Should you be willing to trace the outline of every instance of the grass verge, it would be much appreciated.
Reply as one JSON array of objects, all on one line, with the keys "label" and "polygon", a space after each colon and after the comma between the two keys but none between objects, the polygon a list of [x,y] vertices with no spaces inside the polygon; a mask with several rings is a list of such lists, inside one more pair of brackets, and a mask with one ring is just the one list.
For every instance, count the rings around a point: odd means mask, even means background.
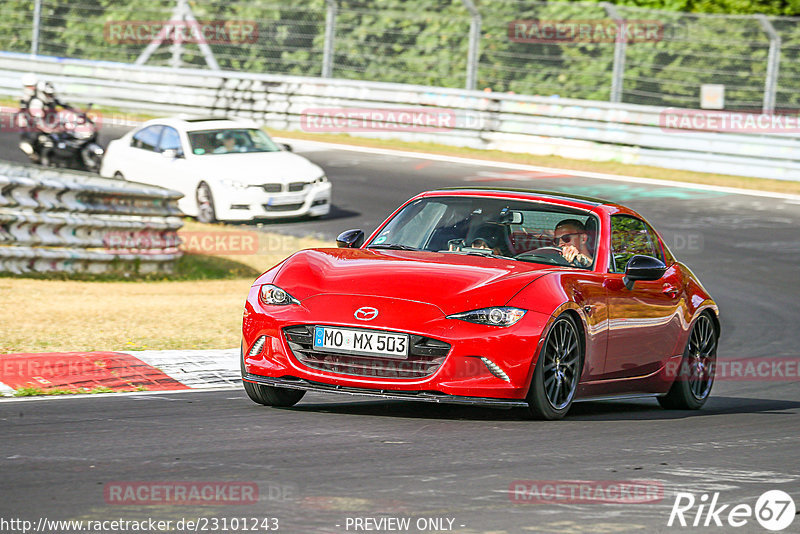
[{"label": "grass verge", "polygon": [[[303,248],[332,246],[334,244],[312,238],[298,238],[260,232],[251,232],[259,240],[255,253],[232,255],[222,251],[187,255],[175,276],[156,279],[115,276],[56,279],[21,277],[4,277],[0,279],[0,353],[123,350],[190,349],[218,349],[238,346],[244,299],[255,278],[294,252]],[[189,220],[182,231],[216,236],[231,232],[250,232],[233,226],[201,224]]]}]

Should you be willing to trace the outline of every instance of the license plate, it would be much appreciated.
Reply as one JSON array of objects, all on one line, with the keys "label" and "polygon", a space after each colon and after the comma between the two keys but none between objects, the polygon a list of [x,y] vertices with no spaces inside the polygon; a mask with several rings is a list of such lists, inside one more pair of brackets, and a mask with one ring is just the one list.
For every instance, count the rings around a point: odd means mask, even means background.
[{"label": "license plate", "polygon": [[345,353],[350,354],[376,355],[389,358],[406,359],[408,355],[409,336],[405,334],[393,334],[364,330],[356,330],[315,326],[314,348],[321,351]]},{"label": "license plate", "polygon": [[301,194],[302,195],[298,195],[275,197],[270,197],[267,202],[267,205],[274,206],[289,204],[294,204],[304,202],[306,196]]}]

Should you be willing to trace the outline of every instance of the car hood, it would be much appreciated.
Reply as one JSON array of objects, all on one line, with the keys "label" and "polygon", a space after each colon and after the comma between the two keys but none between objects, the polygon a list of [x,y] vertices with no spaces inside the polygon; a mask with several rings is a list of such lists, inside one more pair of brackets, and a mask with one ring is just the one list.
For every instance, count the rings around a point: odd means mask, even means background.
[{"label": "car hood", "polygon": [[505,305],[512,297],[530,282],[554,270],[562,270],[551,266],[489,257],[427,252],[355,249],[310,249],[299,252],[287,259],[273,282],[301,301],[318,294],[332,294],[386,297],[430,303],[438,307],[445,315],[491,306]]},{"label": "car hood", "polygon": [[197,174],[207,180],[231,179],[249,185],[260,185],[266,183],[284,183],[298,181],[311,181],[321,176],[324,172],[320,167],[303,157],[289,152],[275,152],[216,154],[197,156],[189,156],[191,165],[195,167]]}]

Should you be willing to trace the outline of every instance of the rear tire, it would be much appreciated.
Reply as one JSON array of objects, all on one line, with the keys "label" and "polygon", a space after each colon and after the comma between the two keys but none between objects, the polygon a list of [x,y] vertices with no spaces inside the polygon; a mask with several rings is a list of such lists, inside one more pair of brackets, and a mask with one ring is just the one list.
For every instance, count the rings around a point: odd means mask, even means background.
[{"label": "rear tire", "polygon": [[[249,382],[243,379],[243,386],[249,398],[255,403],[267,406],[280,407],[290,407],[294,405],[302,399],[306,392],[302,390],[287,389]],[[243,378],[246,373],[244,365],[244,354],[242,349],[240,360],[241,373]]]},{"label": "rear tire", "polygon": [[692,328],[683,357],[678,374],[672,386],[666,395],[657,399],[660,405],[666,409],[695,410],[701,408],[708,399],[714,381],[716,361],[717,333],[712,320],[708,313],[702,313]]},{"label": "rear tire", "polygon": [[534,372],[527,399],[528,405],[528,415],[533,418],[549,420],[557,420],[563,418],[571,407],[582,371],[583,347],[578,328],[570,315],[562,313],[553,324],[543,344]]}]

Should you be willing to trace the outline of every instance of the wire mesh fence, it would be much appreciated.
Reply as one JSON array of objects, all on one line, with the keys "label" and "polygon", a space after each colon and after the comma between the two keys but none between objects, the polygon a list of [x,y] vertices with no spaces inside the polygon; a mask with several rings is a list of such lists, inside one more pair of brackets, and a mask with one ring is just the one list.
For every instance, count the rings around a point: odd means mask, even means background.
[{"label": "wire mesh fence", "polygon": [[661,11],[602,3],[499,0],[131,0],[123,4],[106,0],[5,0],[0,6],[0,46],[2,50],[56,56],[146,64],[405,83],[677,107],[700,107],[702,85],[724,85],[724,108],[739,110],[800,110],[800,18],[693,14]]}]

